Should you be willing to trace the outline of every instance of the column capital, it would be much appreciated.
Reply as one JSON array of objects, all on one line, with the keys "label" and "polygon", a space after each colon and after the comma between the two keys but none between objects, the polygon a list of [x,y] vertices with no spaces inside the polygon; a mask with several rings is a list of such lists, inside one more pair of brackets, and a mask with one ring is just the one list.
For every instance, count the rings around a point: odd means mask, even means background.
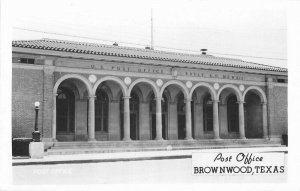
[{"label": "column capital", "polygon": [[184,100],[186,104],[186,102],[191,102],[193,100],[190,98],[188,98]]},{"label": "column capital", "polygon": [[261,105],[267,105],[267,102],[261,102]]},{"label": "column capital", "polygon": [[221,100],[217,100],[213,99],[212,102],[217,103],[221,102],[219,101]]},{"label": "column capital", "polygon": [[87,97],[90,99],[91,98],[96,98],[96,96],[95,95],[91,95]]},{"label": "column capital", "polygon": [[123,96],[123,99],[130,99],[132,97],[128,96]]},{"label": "column capital", "polygon": [[242,101],[237,101],[238,104],[244,104],[246,102]]},{"label": "column capital", "polygon": [[162,97],[155,97],[154,100],[162,100],[164,98]]}]

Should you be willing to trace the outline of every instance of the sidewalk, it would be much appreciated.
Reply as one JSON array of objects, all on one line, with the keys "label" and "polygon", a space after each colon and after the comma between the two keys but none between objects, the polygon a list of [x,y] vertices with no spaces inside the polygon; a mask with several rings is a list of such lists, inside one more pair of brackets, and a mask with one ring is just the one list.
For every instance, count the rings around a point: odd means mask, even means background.
[{"label": "sidewalk", "polygon": [[192,158],[192,153],[218,152],[279,152],[288,152],[288,147],[265,147],[263,148],[237,148],[215,149],[181,150],[159,151],[135,152],[129,152],[107,153],[80,154],[70,155],[51,155],[45,156],[41,159],[21,158],[13,158],[12,163],[13,166],[34,165],[72,164],[81,163],[89,163],[110,162],[129,161],[152,160],[173,159],[177,159]]}]

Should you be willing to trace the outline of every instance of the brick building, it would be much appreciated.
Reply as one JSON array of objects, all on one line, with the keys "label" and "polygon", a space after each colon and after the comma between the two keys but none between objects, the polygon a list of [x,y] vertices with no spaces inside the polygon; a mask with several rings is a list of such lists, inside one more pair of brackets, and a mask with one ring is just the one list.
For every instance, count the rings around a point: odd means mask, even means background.
[{"label": "brick building", "polygon": [[30,137],[33,130],[35,113],[33,104],[36,100],[41,102],[41,109],[39,115],[39,129],[42,134],[42,139],[48,147],[60,142],[127,142],[131,140],[142,143],[152,141],[157,143],[188,142],[201,143],[205,140],[210,140],[214,145],[216,140],[220,143],[234,143],[238,140],[248,141],[250,145],[258,140],[273,142],[280,142],[282,134],[287,134],[287,69],[248,62],[237,59],[224,58],[201,54],[196,55],[126,47],[115,45],[107,45],[47,39],[19,41],[12,41],[13,58],[12,83],[12,137]]}]

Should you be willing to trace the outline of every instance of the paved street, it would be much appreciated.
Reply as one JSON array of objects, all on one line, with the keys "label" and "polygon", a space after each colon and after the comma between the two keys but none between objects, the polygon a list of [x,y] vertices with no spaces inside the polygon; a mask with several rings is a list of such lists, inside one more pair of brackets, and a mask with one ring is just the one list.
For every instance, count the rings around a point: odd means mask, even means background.
[{"label": "paved street", "polygon": [[90,184],[113,183],[213,183],[217,182],[234,183],[284,183],[286,180],[286,175],[271,175],[239,176],[195,176],[191,174],[191,158],[185,159],[177,159],[155,160],[136,161],[118,162],[91,163],[77,164],[66,164],[44,165],[14,166],[13,169],[13,174],[14,184]]}]

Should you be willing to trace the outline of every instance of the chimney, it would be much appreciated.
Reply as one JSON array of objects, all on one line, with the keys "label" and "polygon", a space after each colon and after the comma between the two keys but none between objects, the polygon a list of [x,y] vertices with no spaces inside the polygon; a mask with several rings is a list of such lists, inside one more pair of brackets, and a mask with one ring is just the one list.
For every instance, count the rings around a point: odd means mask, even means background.
[{"label": "chimney", "polygon": [[202,55],[206,55],[206,53],[207,49],[201,49],[202,53]]}]

